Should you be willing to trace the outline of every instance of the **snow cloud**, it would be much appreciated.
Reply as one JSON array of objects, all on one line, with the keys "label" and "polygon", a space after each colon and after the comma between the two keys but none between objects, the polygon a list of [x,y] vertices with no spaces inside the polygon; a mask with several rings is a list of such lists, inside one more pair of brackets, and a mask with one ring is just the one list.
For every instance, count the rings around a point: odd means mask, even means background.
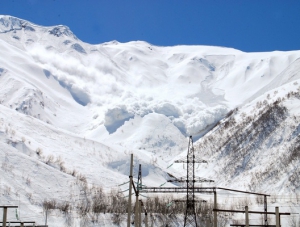
[{"label": "snow cloud", "polygon": [[170,101],[158,101],[154,99],[148,98],[147,103],[145,100],[134,97],[129,96],[122,102],[126,103],[126,106],[120,104],[113,108],[106,111],[105,118],[105,124],[110,132],[114,132],[117,128],[122,126],[124,122],[137,115],[142,117],[150,113],[162,114],[168,117],[175,126],[180,130],[182,134],[186,136],[191,135],[198,135],[202,133],[221,119],[225,116],[228,111],[227,107],[222,105],[218,105],[213,107],[209,107],[202,103],[198,98],[194,98],[185,102],[179,102],[173,103]]},{"label": "snow cloud", "polygon": [[[200,134],[221,119],[228,111],[226,107],[222,105],[209,106],[198,98],[200,86],[191,86],[176,84],[173,85],[169,84],[167,74],[163,73],[168,66],[165,63],[160,66],[156,66],[154,71],[151,70],[152,65],[148,65],[144,62],[133,67],[129,67],[128,62],[119,60],[123,56],[119,56],[117,51],[113,54],[119,57],[114,58],[107,54],[105,51],[101,52],[100,48],[90,53],[84,44],[73,46],[62,44],[63,49],[59,50],[51,49],[46,49],[42,46],[35,44],[30,48],[30,53],[37,63],[41,64],[47,75],[51,74],[64,88],[68,89],[75,101],[84,106],[91,104],[102,109],[104,125],[109,133],[113,133],[127,121],[135,116],[144,116],[150,113],[162,114],[168,117],[171,121],[181,132],[184,136],[191,135]],[[175,96],[176,89],[180,89],[181,95]],[[193,76],[201,80],[197,73]]]},{"label": "snow cloud", "polygon": [[122,87],[117,82],[115,75],[120,74],[113,71],[115,70],[110,67],[111,63],[107,59],[103,58],[102,61],[97,62],[90,56],[86,56],[84,60],[77,56],[73,56],[69,53],[67,54],[46,50],[43,46],[35,45],[30,51],[30,53],[36,62],[38,62],[47,72],[47,74],[51,74],[63,87],[68,89],[75,100],[81,104],[86,105],[92,101],[90,93],[95,100],[97,96],[102,96],[107,94],[114,95],[121,95],[122,91]]}]

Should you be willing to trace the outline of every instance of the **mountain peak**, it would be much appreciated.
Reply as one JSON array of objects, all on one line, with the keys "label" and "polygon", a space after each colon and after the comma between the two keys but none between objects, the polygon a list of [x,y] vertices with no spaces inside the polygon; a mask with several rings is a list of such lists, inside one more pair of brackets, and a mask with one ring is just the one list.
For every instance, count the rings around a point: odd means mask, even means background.
[{"label": "mountain peak", "polygon": [[7,15],[0,15],[0,33],[5,33],[18,30],[23,30],[21,29],[27,30],[34,31],[38,29],[53,35],[57,37],[66,36],[74,38],[75,40],[79,40],[78,39],[73,33],[70,29],[70,28],[64,25],[59,25],[46,27],[44,26],[40,26],[19,18]]},{"label": "mountain peak", "polygon": [[25,22],[24,20],[14,17],[6,15],[0,15],[0,33],[4,33],[15,30],[20,30],[22,27],[23,22]]},{"label": "mountain peak", "polygon": [[69,27],[63,25],[60,25],[52,27],[48,30],[49,34],[51,34],[58,37],[65,36],[73,37],[73,38],[77,40],[78,39],[69,28]]}]

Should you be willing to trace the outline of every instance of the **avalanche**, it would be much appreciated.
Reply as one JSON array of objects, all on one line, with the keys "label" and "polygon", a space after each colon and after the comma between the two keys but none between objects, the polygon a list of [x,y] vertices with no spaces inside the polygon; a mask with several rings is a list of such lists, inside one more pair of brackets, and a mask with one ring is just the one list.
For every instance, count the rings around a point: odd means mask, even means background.
[{"label": "avalanche", "polygon": [[[184,46],[160,47],[141,41],[122,43],[115,41],[94,45],[79,40],[68,27],[62,25],[45,27],[11,16],[0,16],[0,121],[1,203],[16,204],[20,206],[21,218],[31,216],[43,224],[44,220],[41,205],[43,200],[51,198],[62,200],[66,198],[73,202],[80,198],[80,181],[84,180],[91,187],[102,187],[107,191],[120,188],[118,185],[128,180],[129,168],[129,154],[134,153],[136,175],[139,162],[143,165],[143,183],[156,187],[166,182],[170,174],[180,177],[186,173],[182,166],[175,164],[168,168],[175,160],[186,155],[188,135],[192,135],[197,141],[195,145],[199,156],[205,157],[210,163],[196,170],[198,176],[216,180],[214,185],[240,189],[282,194],[299,192],[300,182],[298,175],[299,160],[297,146],[299,134],[299,117],[300,51],[256,53],[247,53],[230,48],[207,46]],[[54,226],[61,226],[64,218],[49,216],[49,222]],[[15,219],[15,211],[10,211],[9,216]]]}]

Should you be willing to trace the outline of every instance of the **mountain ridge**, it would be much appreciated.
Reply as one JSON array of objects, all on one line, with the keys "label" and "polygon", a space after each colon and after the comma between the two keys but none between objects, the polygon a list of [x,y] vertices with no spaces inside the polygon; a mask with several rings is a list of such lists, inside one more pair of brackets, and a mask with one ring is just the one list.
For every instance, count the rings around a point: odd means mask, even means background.
[{"label": "mountain ridge", "polygon": [[[12,191],[2,196],[3,201],[15,200],[17,192],[22,186],[24,190],[20,196],[27,213],[41,211],[40,202],[49,197],[52,191],[64,191],[56,198],[79,195],[83,185],[102,187],[106,190],[124,188],[117,186],[128,180],[129,155],[133,152],[135,159],[135,178],[139,162],[143,165],[143,183],[153,186],[159,186],[165,183],[170,176],[183,176],[187,171],[173,161],[186,156],[188,135],[193,135],[198,156],[206,158],[210,163],[196,170],[197,176],[214,179],[214,186],[233,187],[237,189],[274,193],[294,193],[299,191],[300,180],[297,176],[299,123],[299,83],[300,51],[253,53],[247,53],[230,48],[206,46],[188,46],[160,47],[141,41],[122,43],[115,41],[94,45],[82,42],[65,26],[38,26],[24,20],[7,16],[0,16],[0,30],[7,27],[7,32],[0,34],[0,119],[1,173],[5,177],[1,185],[2,192]],[[28,170],[24,173],[14,165],[22,160],[21,167]],[[46,195],[35,194],[38,190],[47,192]],[[12,27],[6,20],[16,23]],[[43,220],[42,214],[38,219]]]}]

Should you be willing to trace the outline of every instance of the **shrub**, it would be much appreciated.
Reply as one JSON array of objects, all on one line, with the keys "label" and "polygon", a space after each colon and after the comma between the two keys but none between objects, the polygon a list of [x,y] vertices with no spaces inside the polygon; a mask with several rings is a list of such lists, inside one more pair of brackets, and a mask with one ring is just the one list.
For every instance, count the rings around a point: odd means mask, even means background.
[{"label": "shrub", "polygon": [[[42,154],[42,149],[38,147],[36,150],[36,154],[40,157]],[[30,141],[28,141],[29,143],[30,145]],[[23,141],[23,140],[22,139],[22,141]]]},{"label": "shrub", "polygon": [[57,203],[54,199],[50,200],[44,200],[42,203],[43,210],[51,210],[56,209]]},{"label": "shrub", "polygon": [[71,207],[72,209],[70,202],[66,201],[63,202],[57,206],[57,210],[58,209],[65,214],[67,214],[72,210]]},{"label": "shrub", "polygon": [[54,158],[53,155],[50,155],[46,157],[45,163],[48,165],[49,165],[53,162]]}]

